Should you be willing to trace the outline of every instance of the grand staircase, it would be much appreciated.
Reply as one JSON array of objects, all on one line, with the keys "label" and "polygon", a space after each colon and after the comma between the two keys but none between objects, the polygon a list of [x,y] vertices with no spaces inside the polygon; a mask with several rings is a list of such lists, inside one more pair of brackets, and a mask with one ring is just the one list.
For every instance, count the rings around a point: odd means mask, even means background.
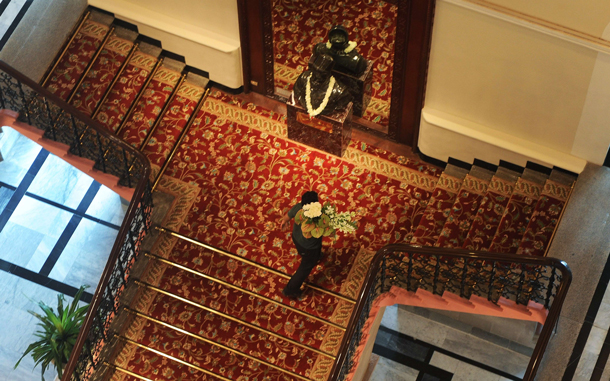
[{"label": "grand staircase", "polygon": [[[336,188],[345,187],[345,208],[357,200],[370,199],[377,209],[359,211],[358,244],[372,243],[355,251],[348,237],[324,244],[330,254],[314,271],[303,297],[291,301],[280,293],[299,261],[288,253],[291,244],[282,231],[266,238],[252,217],[249,227],[240,226],[236,217],[214,207],[208,200],[228,196],[229,188],[243,186],[242,173],[254,173],[268,162],[255,164],[250,154],[268,134],[249,127],[248,121],[261,121],[282,129],[283,117],[251,104],[245,104],[215,89],[208,98],[209,84],[204,72],[186,66],[180,59],[110,15],[92,10],[83,17],[41,85],[146,155],[153,168],[152,182],[157,190],[200,188],[186,208],[175,201],[158,221],[150,248],[138,259],[142,271],[128,283],[130,298],[125,297],[105,348],[103,364],[93,376],[97,379],[128,380],[327,380],[336,361],[363,282],[363,275],[376,250],[387,243],[409,243],[415,247],[421,246],[537,256],[545,256],[576,176],[563,170],[530,163],[524,168],[503,162],[498,166],[479,161],[468,164],[451,159],[443,170],[354,141],[344,162],[313,150],[310,154],[356,176],[337,181]],[[470,300],[459,297],[474,294],[475,284],[466,282],[464,294],[419,290],[413,304],[434,300],[438,308],[452,309],[456,299],[462,299],[467,311],[505,316],[519,304],[526,306],[517,308],[523,319],[543,321],[546,314],[531,314],[545,308],[525,290],[512,299],[500,290],[487,298],[474,295]],[[264,188],[268,195],[276,191],[262,179],[258,189],[244,188],[241,201],[232,204],[231,214],[263,215],[264,208],[240,209],[238,204],[249,206]],[[265,150],[265,160],[278,160],[292,151],[309,152],[303,147],[276,136]],[[212,140],[210,133],[222,142],[208,145],[208,150],[228,152],[226,162],[195,155],[195,149]],[[400,179],[368,180],[375,166],[361,167],[366,162],[374,162],[394,173],[407,173]],[[231,243],[226,234],[251,235],[251,248]],[[297,199],[300,190],[280,186],[286,205]],[[262,175],[273,180],[291,167],[282,167]],[[179,176],[185,168],[200,171],[200,176]],[[211,224],[213,213],[222,218],[223,226]],[[372,238],[375,225],[384,231],[377,240]],[[462,261],[463,274],[474,271]],[[276,204],[270,195],[262,204]],[[255,256],[252,247],[265,249]],[[381,195],[370,193],[378,185]],[[208,216],[209,227],[199,216]],[[272,251],[284,259],[275,261]],[[448,261],[436,267],[448,268]],[[299,166],[295,153],[294,168]]]}]

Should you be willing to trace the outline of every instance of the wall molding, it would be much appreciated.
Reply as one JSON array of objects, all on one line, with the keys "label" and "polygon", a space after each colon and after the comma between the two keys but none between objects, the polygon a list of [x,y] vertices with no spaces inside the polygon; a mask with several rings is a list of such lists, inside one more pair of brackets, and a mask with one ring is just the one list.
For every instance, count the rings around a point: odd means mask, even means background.
[{"label": "wall molding", "polygon": [[469,162],[477,158],[497,165],[501,159],[523,166],[529,161],[548,166],[556,166],[579,174],[584,170],[587,160],[575,156],[570,153],[562,151],[500,131],[491,128],[426,106],[422,111],[422,123],[420,127],[420,138],[418,146],[423,154],[444,161],[451,157],[464,161]]},{"label": "wall molding", "polygon": [[575,30],[532,16],[519,12],[482,0],[442,0],[445,2],[516,25],[541,33],[605,54],[610,54],[610,41],[585,33]]}]

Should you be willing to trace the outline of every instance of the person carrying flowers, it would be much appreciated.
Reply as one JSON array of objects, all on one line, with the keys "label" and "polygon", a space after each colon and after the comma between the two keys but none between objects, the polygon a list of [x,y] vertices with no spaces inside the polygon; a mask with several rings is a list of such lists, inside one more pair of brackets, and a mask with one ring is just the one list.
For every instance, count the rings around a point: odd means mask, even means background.
[{"label": "person carrying flowers", "polygon": [[303,194],[300,202],[293,206],[283,218],[282,225],[282,230],[288,229],[290,220],[295,219],[292,232],[292,239],[299,254],[302,258],[299,267],[282,292],[286,296],[293,299],[298,298],[302,293],[301,287],[321,257],[322,239],[335,234],[337,230],[346,233],[353,233],[356,229],[356,223],[351,220],[356,213],[350,212],[337,213],[335,207],[327,203],[323,206],[318,202],[318,194],[314,191],[308,191]]}]

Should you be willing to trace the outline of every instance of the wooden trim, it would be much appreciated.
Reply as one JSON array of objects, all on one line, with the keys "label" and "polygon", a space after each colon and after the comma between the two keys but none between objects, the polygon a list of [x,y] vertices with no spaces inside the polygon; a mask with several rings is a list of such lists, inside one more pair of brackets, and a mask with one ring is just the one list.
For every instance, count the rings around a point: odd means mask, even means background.
[{"label": "wooden trim", "polygon": [[251,84],[250,81],[251,63],[249,47],[249,32],[248,23],[247,4],[246,0],[237,0],[238,12],[238,19],[239,25],[242,67],[243,88],[245,93],[249,93]]}]

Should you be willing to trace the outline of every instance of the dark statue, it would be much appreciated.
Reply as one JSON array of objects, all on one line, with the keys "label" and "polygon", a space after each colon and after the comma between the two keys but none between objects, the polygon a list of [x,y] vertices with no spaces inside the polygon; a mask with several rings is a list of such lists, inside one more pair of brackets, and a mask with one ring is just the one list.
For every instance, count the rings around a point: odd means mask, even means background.
[{"label": "dark statue", "polygon": [[[328,115],[337,110],[344,110],[352,99],[352,98],[345,86],[334,79],[331,72],[334,62],[331,56],[324,54],[313,54],[308,63],[308,70],[304,71],[295,82],[293,89],[294,93],[294,97],[302,107],[306,109],[310,116],[323,115]],[[308,92],[309,93],[310,105],[307,104]],[[309,83],[309,92],[308,89],[308,81]]]},{"label": "dark statue", "polygon": [[327,54],[333,58],[335,63],[335,70],[358,76],[366,70],[367,66],[367,60],[355,50],[356,42],[349,42],[349,35],[346,29],[340,25],[336,25],[329,31],[328,42],[318,43],[314,49],[314,55]]}]

